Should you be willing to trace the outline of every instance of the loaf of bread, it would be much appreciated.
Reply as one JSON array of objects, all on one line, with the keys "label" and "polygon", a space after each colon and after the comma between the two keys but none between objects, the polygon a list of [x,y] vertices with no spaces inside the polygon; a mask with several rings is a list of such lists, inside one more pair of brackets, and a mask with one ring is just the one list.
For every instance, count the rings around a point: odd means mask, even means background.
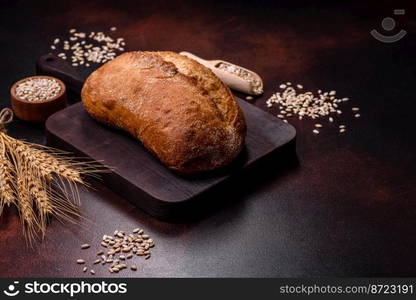
[{"label": "loaf of bread", "polygon": [[229,164],[243,149],[246,130],[245,120],[242,112],[229,89],[206,67],[191,59],[173,52],[144,52],[139,51],[125,53],[100,67],[87,78],[82,90],[82,101],[87,112],[98,121],[126,131],[142,142],[145,147],[169,168],[181,174],[190,174],[217,169]]}]

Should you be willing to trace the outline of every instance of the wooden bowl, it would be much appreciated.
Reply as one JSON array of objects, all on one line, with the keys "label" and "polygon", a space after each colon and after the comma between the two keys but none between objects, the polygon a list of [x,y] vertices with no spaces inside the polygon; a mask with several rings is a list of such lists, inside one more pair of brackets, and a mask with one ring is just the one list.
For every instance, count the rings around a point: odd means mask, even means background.
[{"label": "wooden bowl", "polygon": [[[60,80],[56,78],[42,75],[43,76],[33,76],[25,78],[13,84],[10,91],[12,108],[15,115],[19,118],[25,121],[32,122],[45,122],[48,117],[54,113],[66,107],[66,88],[64,83]],[[16,87],[21,83],[28,80],[37,78],[42,78],[51,79],[57,81],[61,88],[59,94],[54,97],[44,101],[30,101],[23,99],[19,98],[16,94]]]}]

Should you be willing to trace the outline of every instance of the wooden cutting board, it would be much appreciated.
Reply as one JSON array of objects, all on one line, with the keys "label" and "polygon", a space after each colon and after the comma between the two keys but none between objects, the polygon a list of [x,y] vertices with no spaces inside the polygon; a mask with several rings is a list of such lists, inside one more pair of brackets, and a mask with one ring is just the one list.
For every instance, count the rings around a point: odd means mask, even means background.
[{"label": "wooden cutting board", "polygon": [[[84,110],[81,103],[74,104],[52,115],[46,122],[47,142],[54,147],[75,152],[101,162],[105,165],[111,167],[113,171],[102,176],[104,184],[151,215],[166,220],[177,220],[182,214],[188,205],[199,205],[197,201],[207,201],[203,195],[212,190],[232,177],[243,172],[258,162],[276,154],[282,147],[294,141],[296,134],[295,129],[290,125],[285,123],[268,113],[238,98],[237,100],[244,113],[248,129],[245,148],[233,164],[221,171],[193,177],[180,177],[166,168],[144,148],[142,144],[124,132],[107,127],[93,120]],[[79,92],[83,79],[71,70],[69,66],[59,66],[66,64],[62,59],[43,56],[38,62],[37,67],[38,73],[46,74],[57,77],[62,80],[75,92]],[[256,175],[246,172],[248,177]]]}]

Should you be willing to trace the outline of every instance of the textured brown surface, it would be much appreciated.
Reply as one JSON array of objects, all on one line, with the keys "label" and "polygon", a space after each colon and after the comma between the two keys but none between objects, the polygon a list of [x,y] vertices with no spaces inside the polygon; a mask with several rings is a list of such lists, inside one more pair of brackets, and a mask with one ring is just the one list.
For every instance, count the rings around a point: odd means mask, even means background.
[{"label": "textured brown surface", "polygon": [[190,174],[217,169],[228,165],[240,152],[244,144],[246,128],[243,114],[229,89],[207,68],[193,60],[172,52],[138,52],[124,53],[95,71],[86,80],[81,95],[83,104],[88,113],[100,122],[126,131],[138,139],[169,168],[179,173]]},{"label": "textured brown surface", "polygon": [[[195,221],[176,224],[156,221],[102,185],[96,185],[95,189],[81,194],[83,212],[90,220],[81,227],[63,225],[53,220],[48,229],[46,240],[32,249],[26,249],[15,210],[10,211],[0,221],[0,276],[86,276],[74,262],[78,257],[94,258],[94,250],[79,250],[84,241],[96,245],[103,234],[119,229],[130,229],[140,226],[150,233],[156,242],[152,257],[148,262],[137,261],[138,271],[113,276],[412,276],[416,274],[416,209],[415,164],[416,142],[414,136],[416,41],[415,1],[206,1],[84,1],[72,2],[64,1],[36,2],[1,0],[2,64],[0,98],[3,105],[8,105],[9,89],[14,81],[34,73],[34,61],[48,50],[51,39],[74,27],[83,30],[106,30],[111,26],[117,26],[117,36],[125,37],[128,51],[160,49],[191,52],[207,59],[220,58],[252,69],[263,76],[266,94],[252,102],[275,116],[277,109],[267,109],[265,101],[282,82],[290,81],[302,83],[307,90],[336,90],[338,95],[351,98],[339,122],[333,126],[327,123],[319,136],[312,135],[314,121],[290,119],[297,129],[297,159],[282,156],[282,160],[270,163],[244,180],[238,181],[210,199],[222,204],[218,209]],[[405,29],[409,35],[395,44],[383,44],[371,38],[369,31],[374,28],[382,32],[380,21],[389,15],[396,20],[396,30]],[[8,126],[10,135],[32,141],[44,142],[43,129],[17,120]],[[354,105],[360,106],[362,117],[356,120],[347,110]],[[349,126],[346,135],[340,136],[335,127],[342,122]],[[393,8],[406,8],[406,16],[393,16]],[[108,276],[106,269],[96,268],[97,276]]]}]

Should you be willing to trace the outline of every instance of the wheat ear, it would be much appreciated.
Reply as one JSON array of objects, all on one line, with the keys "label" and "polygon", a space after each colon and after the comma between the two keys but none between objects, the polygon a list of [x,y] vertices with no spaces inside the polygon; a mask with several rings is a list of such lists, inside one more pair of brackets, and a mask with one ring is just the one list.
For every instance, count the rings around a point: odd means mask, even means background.
[{"label": "wheat ear", "polygon": [[1,207],[5,206],[9,206],[11,204],[15,202],[15,196],[14,192],[10,183],[13,179],[12,171],[12,167],[10,163],[6,158],[0,157],[0,187]]},{"label": "wheat ear", "polygon": [[42,181],[38,178],[32,177],[28,183],[28,187],[30,195],[34,201],[37,207],[38,211],[39,220],[38,221],[40,230],[44,236],[46,228],[48,217],[49,215],[53,213],[53,206],[43,185]]},{"label": "wheat ear", "polygon": [[12,118],[12,112],[8,109],[3,109],[0,114],[0,216],[5,205],[15,204],[18,208],[25,238],[31,243],[39,232],[44,236],[46,231],[49,216],[54,216],[60,221],[66,221],[77,223],[77,219],[81,216],[77,205],[70,201],[74,199],[80,204],[79,194],[77,184],[88,186],[81,175],[97,176],[97,173],[108,172],[108,169],[97,162],[89,161],[80,161],[70,157],[66,152],[40,145],[29,143],[15,139],[7,135],[4,130],[4,125],[10,122]]},{"label": "wheat ear", "polygon": [[37,170],[38,174],[48,180],[51,180],[54,173],[68,180],[75,182],[83,183],[79,173],[75,170],[73,170],[62,161],[58,158],[44,150],[40,150],[33,147],[29,144],[12,138],[7,136],[9,143],[13,150],[12,150],[21,160],[26,162],[29,169]]},{"label": "wheat ear", "polygon": [[29,186],[28,179],[25,174],[26,168],[22,167],[17,169],[17,179],[16,186],[18,198],[18,207],[25,236],[28,238],[29,242],[33,240],[37,232],[36,228],[39,228],[39,224],[37,218],[33,209],[33,205],[29,191]]},{"label": "wheat ear", "polygon": [[5,205],[9,206],[15,202],[15,194],[12,187],[11,182],[13,182],[13,167],[9,160],[7,159],[6,154],[5,145],[2,136],[0,136],[0,216],[2,212]]}]

